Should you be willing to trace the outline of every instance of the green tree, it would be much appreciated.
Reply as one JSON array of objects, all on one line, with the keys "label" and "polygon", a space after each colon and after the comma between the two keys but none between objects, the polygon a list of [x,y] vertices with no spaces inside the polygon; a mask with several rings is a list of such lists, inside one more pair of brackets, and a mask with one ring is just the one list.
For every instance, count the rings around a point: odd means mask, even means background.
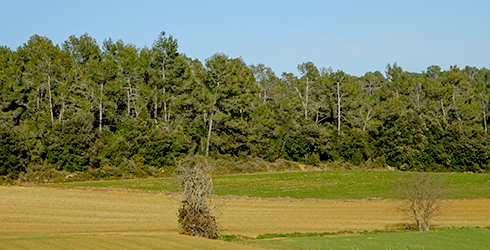
[{"label": "green tree", "polygon": [[[71,67],[67,69],[65,75],[63,83],[65,92],[67,83],[72,82],[71,93],[71,98],[76,105],[76,109],[81,109],[87,112],[89,111],[97,114],[99,131],[101,131],[104,123],[103,120],[105,111],[104,100],[104,85],[107,80],[103,78],[104,72],[101,64],[102,60],[102,53],[95,39],[86,33],[80,37],[70,36],[68,40],[63,43],[63,50],[67,52],[72,60]],[[97,111],[94,110],[97,106]]]},{"label": "green tree", "polygon": [[24,46],[20,47],[17,52],[24,63],[23,80],[30,89],[34,90],[32,94],[36,97],[34,98],[29,98],[36,100],[36,107],[31,111],[33,111],[32,115],[39,117],[47,117],[53,125],[55,115],[54,110],[53,91],[56,86],[56,81],[59,75],[62,57],[60,47],[53,45],[52,41],[45,37],[34,35],[30,39]]},{"label": "green tree", "polygon": [[477,102],[481,112],[481,119],[485,134],[488,133],[488,127],[487,123],[490,111],[490,70],[486,69],[487,68],[482,68],[474,75],[473,86],[472,86],[475,93],[475,98]]},{"label": "green tree", "polygon": [[208,125],[205,153],[207,156],[210,150],[211,138],[214,130],[215,137],[214,144],[219,153],[228,153],[234,155],[247,154],[250,148],[247,144],[248,138],[247,132],[250,126],[249,122],[250,118],[254,111],[252,105],[256,94],[258,90],[252,71],[245,64],[241,58],[229,59],[225,54],[216,54],[206,60],[205,66],[206,70],[206,78],[205,78],[202,91],[205,107],[203,111],[206,113],[204,120]]},{"label": "green tree", "polygon": [[171,103],[173,98],[172,93],[175,88],[173,79],[169,79],[169,74],[171,74],[168,69],[178,55],[177,49],[178,49],[177,39],[174,39],[172,35],[167,35],[163,30],[153,44],[152,49],[151,67],[155,78],[153,85],[154,118],[158,118],[159,103],[162,102],[163,106],[163,115],[165,123],[169,121],[171,112],[170,109]]}]

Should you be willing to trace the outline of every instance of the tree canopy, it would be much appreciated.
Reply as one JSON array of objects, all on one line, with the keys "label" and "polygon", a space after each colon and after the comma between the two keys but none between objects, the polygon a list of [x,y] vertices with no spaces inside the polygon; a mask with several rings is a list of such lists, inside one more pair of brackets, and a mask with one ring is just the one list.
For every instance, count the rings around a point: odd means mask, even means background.
[{"label": "tree canopy", "polygon": [[49,38],[35,35],[16,50],[0,46],[0,177],[13,180],[23,173],[39,169],[104,173],[112,169],[122,169],[133,174],[172,170],[177,160],[188,154],[200,154],[216,158],[225,157],[237,159],[261,158],[271,162],[280,158],[312,164],[331,161],[349,162],[355,165],[370,163],[402,170],[439,171],[489,171],[490,147],[488,138],[488,124],[490,109],[490,69],[453,66],[445,70],[434,64],[421,73],[407,72],[395,63],[388,64],[385,71],[368,72],[359,78],[342,71],[316,67],[311,61],[298,64],[298,74],[284,72],[279,76],[264,64],[248,65],[240,58],[232,58],[222,53],[213,54],[203,62],[188,57],[178,50],[178,40],[162,31],[150,48],[140,48],[122,41],[105,40],[100,47],[87,33],[79,37],[72,36],[60,45],[55,45]]}]

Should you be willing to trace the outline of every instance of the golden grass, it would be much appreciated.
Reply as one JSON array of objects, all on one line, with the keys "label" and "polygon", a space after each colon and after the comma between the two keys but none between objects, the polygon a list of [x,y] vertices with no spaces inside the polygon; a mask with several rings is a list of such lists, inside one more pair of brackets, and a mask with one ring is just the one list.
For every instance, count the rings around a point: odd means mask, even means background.
[{"label": "golden grass", "polygon": [[[396,229],[401,224],[408,222],[403,215],[396,208],[400,206],[401,202],[396,200],[376,200],[372,201],[362,200],[345,201],[325,200],[313,200],[309,201],[301,200],[282,201],[262,199],[254,200],[242,199],[244,200],[227,201],[223,211],[222,222],[225,234],[241,234],[251,236],[267,233],[317,232],[323,232],[349,230],[358,231],[369,230],[389,230]],[[476,199],[474,200],[448,200],[442,215],[435,218],[434,222],[437,227],[466,226],[490,226],[490,199]]]},{"label": "golden grass", "polygon": [[250,247],[214,240],[178,235],[177,213],[178,199],[169,196],[140,193],[110,192],[99,192],[37,188],[0,187],[0,249],[170,249],[249,249]]},{"label": "golden grass", "polygon": [[[216,249],[220,250],[235,249],[252,249],[252,247],[217,240],[212,240],[175,234],[154,234],[144,235],[122,234],[98,234],[76,235],[72,235],[51,236],[35,237],[18,239],[0,240],[0,249],[4,250],[13,249],[97,249],[174,249],[178,250],[199,249]],[[259,247],[253,247],[255,249],[262,249]]]},{"label": "golden grass", "polygon": [[[88,243],[92,249],[106,249],[110,248],[123,249],[155,249],[163,246],[167,249],[187,249],[192,248],[207,249],[247,249],[247,246],[178,235],[177,212],[180,197],[161,194],[112,191],[67,190],[26,187],[0,187],[0,249],[86,249]],[[265,199],[237,198],[218,198],[224,201],[220,219],[224,234],[237,234],[251,236],[268,233],[319,232],[347,230],[357,230],[392,229],[398,224],[405,222],[403,215],[395,210],[401,201],[385,200],[358,200],[352,201]],[[444,214],[435,221],[436,225],[441,227],[454,226],[490,226],[490,198],[476,200],[450,200]]]},{"label": "golden grass", "polygon": [[0,194],[0,236],[33,233],[78,233],[109,232],[116,231],[120,232],[129,231],[156,231],[177,232],[176,212],[178,201],[170,198],[156,195],[134,194],[119,192],[98,192],[36,188],[0,187]]}]

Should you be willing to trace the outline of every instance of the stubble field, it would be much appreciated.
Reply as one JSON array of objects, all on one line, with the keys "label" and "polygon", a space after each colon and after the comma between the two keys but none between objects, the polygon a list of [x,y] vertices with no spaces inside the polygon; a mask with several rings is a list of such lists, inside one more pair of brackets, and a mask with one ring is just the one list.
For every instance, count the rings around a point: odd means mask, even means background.
[{"label": "stubble field", "polygon": [[[253,246],[178,235],[177,212],[180,196],[154,192],[82,190],[59,189],[36,187],[0,187],[0,249],[186,249],[247,249]],[[222,205],[220,219],[224,234],[244,235],[254,237],[261,234],[273,233],[353,231],[394,230],[407,221],[396,209],[401,201],[388,199],[340,200],[273,198],[250,198],[233,196],[217,198]],[[447,201],[445,213],[435,221],[436,227],[485,227],[490,226],[490,199],[452,199]],[[272,245],[257,241],[246,244],[260,244],[265,248],[276,247],[295,248],[293,243],[282,247],[280,243]],[[299,242],[300,246],[309,249],[310,243]],[[320,240],[329,239],[322,236]]]}]

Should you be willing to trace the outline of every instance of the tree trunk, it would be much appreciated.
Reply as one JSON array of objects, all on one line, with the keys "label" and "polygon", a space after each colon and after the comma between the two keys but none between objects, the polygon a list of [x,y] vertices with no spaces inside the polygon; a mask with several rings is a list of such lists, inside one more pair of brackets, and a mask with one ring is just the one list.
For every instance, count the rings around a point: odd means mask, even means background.
[{"label": "tree trunk", "polygon": [[139,117],[140,111],[140,106],[136,104],[136,99],[140,97],[139,96],[136,87],[134,92],[132,92],[132,97],[133,107],[135,115],[135,117]]},{"label": "tree trunk", "polygon": [[41,90],[37,89],[37,110],[39,110],[40,102],[40,91]]},{"label": "tree trunk", "polygon": [[[90,94],[90,98],[93,99],[94,99],[94,94],[93,90]],[[90,110],[94,109],[93,108],[93,104],[94,103],[90,102]]]},{"label": "tree trunk", "polygon": [[99,107],[99,130],[102,131],[102,126],[103,110],[103,84],[101,84],[101,91]]},{"label": "tree trunk", "polygon": [[50,114],[52,125],[54,122],[53,108],[52,101],[52,96],[51,87],[51,83],[50,79],[51,81],[50,75],[48,75],[48,88],[49,98]]},{"label": "tree trunk", "polygon": [[164,58],[162,60],[162,75],[163,85],[165,82],[165,63],[166,59],[165,61],[165,55]]},{"label": "tree trunk", "polygon": [[300,98],[302,105],[304,109],[305,115],[305,121],[307,120],[308,112],[308,95],[309,89],[308,78],[307,81],[305,93],[305,99],[303,102],[303,97],[300,92],[298,88],[296,87],[294,88],[297,92]]},{"label": "tree trunk", "polygon": [[487,124],[486,115],[487,117],[486,112],[486,108],[483,109],[483,114],[484,128],[485,133],[487,133]]},{"label": "tree trunk", "polygon": [[165,87],[163,88],[164,94],[164,99],[163,103],[164,107],[164,119],[166,123],[167,123],[169,119],[167,107],[167,102],[165,96],[166,98],[166,89]]},{"label": "tree trunk", "polygon": [[128,86],[128,93],[127,100],[128,112],[128,116],[131,116],[131,102],[132,88],[130,83],[130,79],[127,80]]},{"label": "tree trunk", "polygon": [[443,119],[445,120],[443,120],[446,124],[448,123],[448,119],[447,114],[448,108],[446,108],[445,109],[444,104],[442,100],[440,101],[441,105],[441,109],[443,114]]},{"label": "tree trunk", "polygon": [[338,119],[338,135],[340,135],[341,131],[341,103],[340,86],[340,82],[337,82],[337,98],[338,114],[337,113]]},{"label": "tree trunk", "polygon": [[158,92],[156,87],[154,87],[154,119],[157,119],[158,113]]},{"label": "tree trunk", "polygon": [[128,98],[127,103],[127,104],[128,108],[127,106],[128,116],[132,115],[131,114],[130,103],[130,91],[128,88],[127,95],[127,100]]},{"label": "tree trunk", "polygon": [[305,121],[307,121],[308,115],[308,97],[309,83],[307,78],[306,90],[305,99]]},{"label": "tree trunk", "polygon": [[65,101],[63,101],[60,112],[59,117],[58,119],[60,123],[61,123],[63,116],[65,108]]},{"label": "tree trunk", "polygon": [[373,109],[368,109],[368,112],[365,119],[364,118],[363,131],[367,130],[366,129],[367,125],[368,122],[371,118],[370,114],[372,110]]},{"label": "tree trunk", "polygon": [[210,140],[212,131],[213,119],[213,115],[217,112],[215,108],[216,108],[217,98],[218,91],[220,84],[218,80],[217,85],[214,94],[213,108],[211,108],[215,111],[210,111],[209,118],[209,123],[207,139],[206,145],[206,149],[205,156],[208,156],[209,154]]},{"label": "tree trunk", "polygon": [[213,120],[211,115],[210,117],[209,126],[208,131],[206,147],[206,151],[205,156],[208,156],[209,154],[210,139],[211,135]]},{"label": "tree trunk", "polygon": [[[163,87],[164,96],[163,97],[164,119],[167,124],[168,123],[169,117],[167,107],[166,89],[167,88]],[[162,83],[165,87],[165,81],[166,77],[165,70],[166,56],[164,56],[162,60],[162,67],[161,71],[162,77]]]}]

